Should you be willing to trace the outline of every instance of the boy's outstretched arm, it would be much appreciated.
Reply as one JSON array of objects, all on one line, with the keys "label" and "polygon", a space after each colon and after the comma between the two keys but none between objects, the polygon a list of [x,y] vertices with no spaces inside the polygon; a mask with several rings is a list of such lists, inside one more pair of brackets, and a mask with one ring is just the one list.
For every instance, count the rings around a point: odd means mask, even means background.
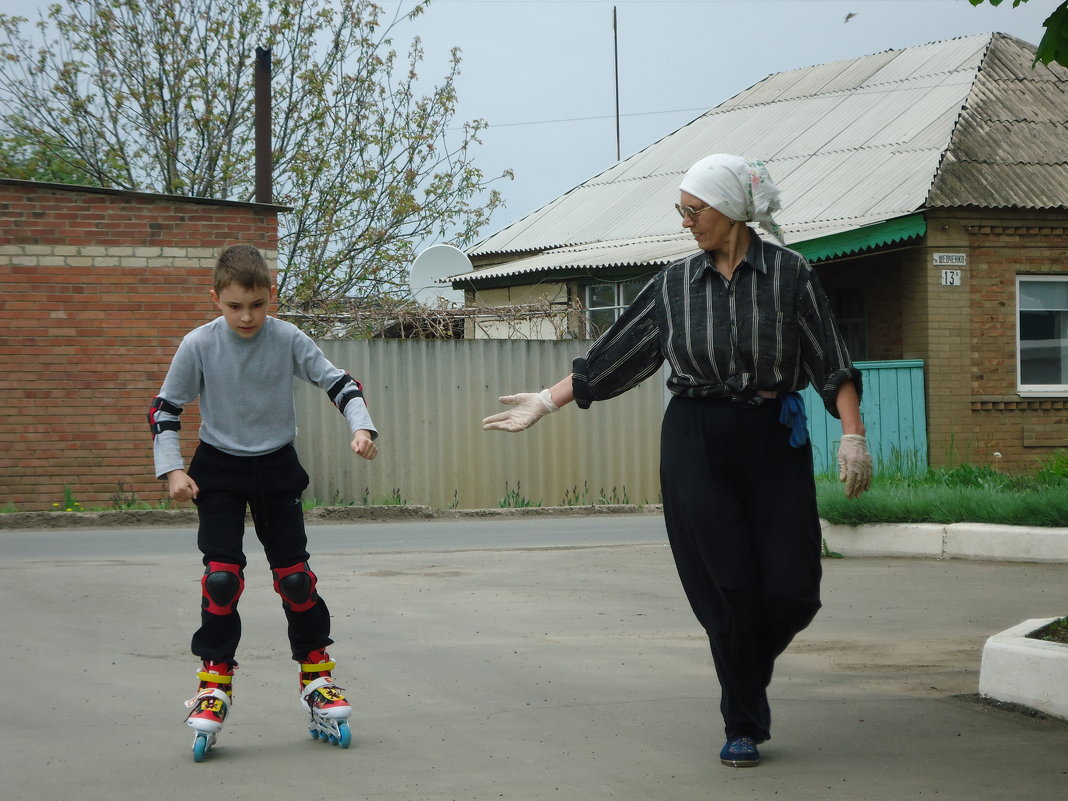
[{"label": "boy's outstretched arm", "polygon": [[374,459],[377,454],[377,447],[372,438],[372,432],[362,429],[356,431],[353,439],[351,443],[351,447],[354,453],[369,461]]}]

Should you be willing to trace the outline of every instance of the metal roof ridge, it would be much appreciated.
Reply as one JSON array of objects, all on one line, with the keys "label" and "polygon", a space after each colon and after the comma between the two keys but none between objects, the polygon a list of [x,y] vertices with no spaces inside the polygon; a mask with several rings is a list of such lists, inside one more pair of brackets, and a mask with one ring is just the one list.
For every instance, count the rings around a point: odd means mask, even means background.
[{"label": "metal roof ridge", "polygon": [[[968,39],[980,39],[984,37],[1002,36],[1015,39],[1007,34],[992,32],[975,33],[941,39],[933,40],[923,43],[905,47],[889,48],[852,57],[843,58],[832,61],[814,63],[792,69],[769,74],[765,79],[779,75],[787,75],[798,72],[804,72],[817,67],[831,66],[847,62],[853,62],[867,58],[889,54],[896,54]],[[755,86],[764,81],[759,81]]]},{"label": "metal roof ridge", "polygon": [[913,76],[891,79],[873,83],[865,83],[861,85],[838,89],[826,90],[821,89],[802,94],[798,94],[783,98],[778,97],[757,102],[741,102],[729,107],[717,106],[700,116],[705,117],[734,112],[739,109],[750,107],[770,106],[779,103],[793,102],[814,97],[832,97],[840,95],[850,95],[863,90],[878,90],[884,87],[912,83],[920,79],[957,74],[965,75],[976,73],[976,67],[959,67],[927,73],[921,76]]},{"label": "metal roof ridge", "polygon": [[[959,158],[957,150],[961,133],[961,122],[973,107],[976,94],[987,81],[994,81],[993,76],[987,76],[985,67],[998,43],[1007,37],[1001,34],[991,33],[978,64],[974,69],[974,75],[971,86],[959,110],[931,177],[924,198],[924,206],[932,205],[932,197],[940,180],[947,156],[955,160]],[[1028,44],[1020,41],[1021,46]]]}]

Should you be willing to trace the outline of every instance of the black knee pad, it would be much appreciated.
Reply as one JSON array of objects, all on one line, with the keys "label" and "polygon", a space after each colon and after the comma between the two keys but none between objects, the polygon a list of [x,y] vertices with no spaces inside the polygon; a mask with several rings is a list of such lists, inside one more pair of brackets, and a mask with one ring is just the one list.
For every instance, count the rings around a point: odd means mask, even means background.
[{"label": "black knee pad", "polygon": [[202,578],[202,608],[211,614],[224,615],[232,613],[244,588],[243,572],[239,565],[219,562],[209,562]]},{"label": "black knee pad", "polygon": [[306,611],[314,607],[318,600],[316,590],[317,576],[311,571],[307,561],[284,568],[272,569],[275,591],[281,596],[284,606],[291,611],[300,612]]}]

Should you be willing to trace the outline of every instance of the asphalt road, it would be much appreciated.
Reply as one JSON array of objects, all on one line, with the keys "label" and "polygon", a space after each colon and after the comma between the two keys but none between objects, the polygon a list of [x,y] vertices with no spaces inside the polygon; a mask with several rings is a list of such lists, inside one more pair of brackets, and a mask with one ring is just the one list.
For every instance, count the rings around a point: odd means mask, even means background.
[{"label": "asphalt road", "polygon": [[[339,553],[426,550],[470,550],[507,547],[561,547],[666,542],[663,518],[657,514],[496,519],[492,521],[475,519],[430,521],[308,525],[312,555]],[[62,554],[64,558],[89,558],[114,555],[118,553],[158,556],[183,555],[198,559],[194,528],[153,528],[0,530],[0,551],[8,558],[40,558]],[[246,545],[251,563],[258,545],[250,529]]]},{"label": "asphalt road", "polygon": [[265,801],[300,799],[797,799],[1058,799],[1068,796],[1068,724],[982,704],[975,695],[984,638],[1028,618],[1063,614],[1068,603],[1065,565],[890,559],[825,560],[824,610],[780,660],[771,692],[775,723],[762,766],[752,770],[724,769],[715,758],[723,739],[716,684],[705,640],[685,603],[658,515],[609,517],[370,523],[310,526],[313,565],[333,614],[337,675],[353,702],[353,746],[345,751],[312,741],[306,733],[279,607],[262,555],[251,546],[246,592],[241,601],[244,630],[233,712],[210,758],[195,765],[182,704],[194,691],[196,663],[187,648],[199,606],[199,562],[191,529],[0,531],[0,602],[4,610],[0,763],[5,797],[24,801],[114,801],[216,797]]}]

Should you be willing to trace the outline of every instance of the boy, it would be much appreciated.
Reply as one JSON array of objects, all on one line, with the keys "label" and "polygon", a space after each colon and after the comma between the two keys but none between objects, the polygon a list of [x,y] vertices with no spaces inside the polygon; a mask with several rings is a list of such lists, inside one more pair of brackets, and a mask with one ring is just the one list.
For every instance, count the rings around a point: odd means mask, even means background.
[{"label": "boy", "polygon": [[[332,678],[333,663],[324,649],[331,643],[329,611],[316,590],[316,575],[311,571],[300,495],[309,483],[292,443],[296,434],[293,376],[320,386],[351,424],[353,452],[369,461],[377,456],[376,434],[358,382],[329,362],[313,341],[293,325],[267,315],[276,292],[267,263],[255,246],[238,245],[227,248],[216,262],[211,298],[223,315],[184,336],[149,415],[157,477],[167,481],[170,499],[195,502],[199,518],[198,546],[203,555],[201,628],[192,637],[192,652],[203,660],[198,693],[189,702],[188,724],[195,729],[194,756],[198,762],[215,741],[231,702],[235,655],[242,629],[236,605],[244,587],[245,556],[242,547],[246,504],[266,555],[287,619],[292,658],[300,664],[300,700],[311,716],[311,733],[348,747],[350,706]],[[180,416],[185,406],[200,396],[200,442],[186,473],[179,446]]]}]

